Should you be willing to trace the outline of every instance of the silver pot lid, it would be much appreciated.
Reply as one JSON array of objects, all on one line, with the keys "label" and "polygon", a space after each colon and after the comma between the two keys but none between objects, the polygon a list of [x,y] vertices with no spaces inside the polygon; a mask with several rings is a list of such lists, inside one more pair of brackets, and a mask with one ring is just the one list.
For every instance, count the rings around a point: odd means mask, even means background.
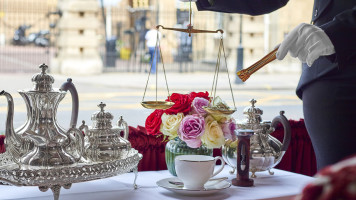
[{"label": "silver pot lid", "polygon": [[34,86],[33,91],[46,92],[53,91],[52,86],[52,85],[54,82],[54,78],[50,75],[46,73],[46,71],[48,68],[49,67],[45,64],[42,64],[38,67],[42,70],[40,73],[33,75],[32,80],[32,81],[34,84]]},{"label": "silver pot lid", "polygon": [[105,112],[104,107],[107,105],[102,102],[97,106],[100,108],[100,111],[95,112],[92,116],[91,119],[93,122],[93,128],[98,129],[111,129],[112,127],[112,121],[114,117],[113,116],[110,112]]},{"label": "silver pot lid", "polygon": [[249,123],[260,123],[262,120],[261,115],[263,114],[263,110],[257,107],[255,107],[255,103],[258,102],[254,99],[251,99],[250,101],[251,105],[250,107],[246,107],[243,112],[243,113],[248,119]]}]

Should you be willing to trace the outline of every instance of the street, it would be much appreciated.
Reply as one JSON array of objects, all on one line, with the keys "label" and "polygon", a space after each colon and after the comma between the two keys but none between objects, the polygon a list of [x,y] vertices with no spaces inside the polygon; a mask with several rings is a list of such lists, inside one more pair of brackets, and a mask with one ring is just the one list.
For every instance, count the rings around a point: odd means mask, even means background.
[{"label": "street", "polygon": [[[84,119],[88,125],[92,124],[91,119],[91,115],[100,109],[96,106],[101,102],[106,103],[106,111],[110,111],[114,116],[114,123],[122,116],[130,126],[144,125],[146,117],[153,111],[144,108],[139,104],[142,100],[144,90],[144,86],[141,88],[128,88],[112,87],[96,84],[89,84],[81,82],[75,84],[79,93],[80,103],[78,122],[78,127]],[[251,105],[249,101],[253,98],[257,100],[256,106],[263,110],[262,120],[271,120],[278,115],[280,110],[284,110],[287,118],[298,120],[303,117],[302,112],[302,104],[295,94],[294,89],[278,90],[238,90],[234,89],[234,94],[237,111],[232,115],[237,121],[245,119],[243,112],[244,108]],[[1,85],[1,89],[8,91],[14,98],[15,106],[14,127],[16,128],[22,125],[26,119],[26,106],[23,99],[17,92],[17,90],[32,88],[30,78],[33,76],[27,73],[20,77],[27,80],[14,81],[13,84]],[[71,97],[68,93],[59,105],[57,116],[60,126],[68,129],[71,111]],[[0,103],[0,122],[1,120],[0,130],[4,130],[7,110],[7,103],[5,98],[1,96]],[[233,103],[230,90],[217,91],[217,96],[219,96],[231,106],[233,106]],[[146,94],[145,99],[155,98],[155,89],[149,89]],[[62,77],[55,79],[54,87],[57,89],[64,80]],[[157,95],[163,98],[168,92],[160,89]],[[184,90],[170,92],[186,93],[190,91]],[[11,79],[10,75],[2,77],[2,81],[7,77]]]},{"label": "street", "polygon": [[[53,87],[58,88],[68,77],[72,78],[79,94],[80,103],[78,122],[77,126],[80,126],[82,120],[86,120],[86,124],[91,125],[91,115],[100,109],[96,106],[101,102],[107,103],[106,110],[111,112],[115,116],[114,121],[115,123],[121,115],[127,121],[130,126],[144,125],[146,117],[153,111],[144,108],[140,105],[143,95],[147,79],[149,79],[146,96],[144,100],[154,100],[156,88],[155,79],[158,78],[157,87],[157,92],[158,100],[165,100],[167,96],[166,84],[161,70],[157,76],[151,74],[149,78],[147,73],[114,72],[110,72],[89,76],[71,76],[55,74],[51,74],[55,80]],[[220,96],[230,107],[234,106],[228,80],[231,78],[232,89],[237,110],[232,116],[238,121],[246,119],[243,113],[244,108],[251,105],[249,101],[253,98],[257,100],[256,106],[263,110],[262,120],[271,120],[278,115],[280,110],[284,110],[286,118],[297,120],[303,118],[302,111],[302,103],[295,94],[295,87],[299,79],[299,74],[288,73],[282,74],[277,73],[271,74],[256,73],[247,81],[243,84],[235,84],[236,74],[230,71],[230,78],[227,77],[225,72],[220,72],[216,96]],[[26,106],[24,101],[17,91],[32,88],[31,77],[40,71],[38,68],[38,61],[33,60],[33,63],[22,66],[22,73],[13,73],[14,67],[16,63],[27,63],[21,59],[35,59],[37,54],[42,55],[41,59],[47,63],[48,59],[43,59],[45,54],[43,54],[44,49],[37,48],[35,54],[30,54],[26,57],[10,57],[18,54],[14,53],[21,47],[14,47],[10,48],[6,48],[7,53],[2,52],[3,71],[8,73],[0,73],[0,91],[4,90],[8,92],[13,96],[15,105],[14,126],[16,128],[21,126],[26,120],[27,113]],[[211,92],[214,73],[197,71],[187,73],[167,72],[167,76],[170,92],[183,93],[206,91]],[[57,119],[59,124],[65,128],[68,128],[71,114],[71,98],[68,93],[58,106]],[[3,96],[0,100],[0,134],[5,127],[7,108],[7,104],[6,100]]]}]

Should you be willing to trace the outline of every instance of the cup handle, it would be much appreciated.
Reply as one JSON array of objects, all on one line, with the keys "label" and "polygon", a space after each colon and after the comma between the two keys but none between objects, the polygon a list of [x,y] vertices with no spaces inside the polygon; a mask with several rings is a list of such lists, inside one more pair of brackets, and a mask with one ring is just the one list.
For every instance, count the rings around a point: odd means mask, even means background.
[{"label": "cup handle", "polygon": [[215,166],[216,164],[216,163],[219,159],[221,162],[221,166],[216,172],[215,171],[211,177],[213,177],[220,173],[223,169],[225,165],[225,162],[222,157],[218,156],[217,156],[214,158],[215,162]]}]

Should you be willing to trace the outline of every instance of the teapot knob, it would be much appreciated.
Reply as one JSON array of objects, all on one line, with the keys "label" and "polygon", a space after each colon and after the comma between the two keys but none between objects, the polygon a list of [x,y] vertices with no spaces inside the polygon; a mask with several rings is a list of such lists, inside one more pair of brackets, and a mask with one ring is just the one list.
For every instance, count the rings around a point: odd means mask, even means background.
[{"label": "teapot knob", "polygon": [[258,102],[254,99],[251,99],[250,102],[253,108],[254,106],[255,108],[255,104]]},{"label": "teapot knob", "polygon": [[84,133],[85,136],[88,132],[89,128],[85,123],[85,120],[82,120],[82,124],[81,127],[80,125],[78,129]]},{"label": "teapot knob", "polygon": [[280,122],[283,126],[284,130],[284,135],[283,142],[281,147],[281,151],[285,151],[287,150],[290,143],[291,137],[291,129],[290,124],[288,120],[284,115],[285,112],[282,110],[281,112],[280,110],[280,115],[275,117],[272,121],[271,126],[275,129]]}]

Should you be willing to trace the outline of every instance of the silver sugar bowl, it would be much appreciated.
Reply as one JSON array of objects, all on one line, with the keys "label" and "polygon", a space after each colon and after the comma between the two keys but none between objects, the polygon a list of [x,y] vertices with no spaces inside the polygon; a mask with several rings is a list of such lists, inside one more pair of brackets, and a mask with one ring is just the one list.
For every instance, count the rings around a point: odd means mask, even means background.
[{"label": "silver sugar bowl", "polygon": [[[272,121],[262,121],[262,117],[263,111],[255,106],[256,100],[252,99],[251,102],[251,107],[244,108],[244,115],[248,118],[241,123],[238,123],[237,125],[239,129],[250,129],[254,131],[254,135],[251,136],[250,143],[250,170],[252,173],[252,178],[256,178],[255,172],[264,171],[268,170],[271,176],[275,173],[270,170],[280,162],[288,147],[291,139],[291,128],[289,123],[287,119],[284,115],[284,111],[280,111],[280,115],[275,117]],[[227,140],[225,144],[222,148],[222,156],[228,165],[234,169],[232,173],[235,171],[237,163],[237,145],[238,141]],[[284,130],[284,138],[282,143],[277,139],[270,135],[275,129],[280,122],[283,126]]]},{"label": "silver sugar bowl", "polygon": [[[88,127],[83,119],[82,124],[79,128],[80,130],[84,131],[85,137],[85,157],[95,162],[105,161],[109,161],[113,160],[126,158],[131,148],[131,144],[128,140],[128,136],[129,132],[128,126],[121,116],[117,123],[116,127],[112,126],[113,115],[111,113],[104,110],[105,105],[102,101],[98,106],[101,110],[94,113],[91,118],[93,125],[92,127]],[[121,135],[123,132],[123,138]]]}]

